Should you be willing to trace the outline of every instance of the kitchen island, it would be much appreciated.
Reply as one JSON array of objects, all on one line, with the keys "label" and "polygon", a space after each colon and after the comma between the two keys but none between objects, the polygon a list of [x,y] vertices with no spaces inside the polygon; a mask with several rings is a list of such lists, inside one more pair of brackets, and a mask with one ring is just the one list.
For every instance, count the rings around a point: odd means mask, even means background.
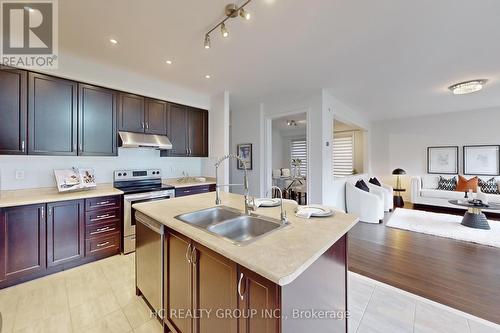
[{"label": "kitchen island", "polygon": [[[162,305],[165,310],[160,312],[168,330],[179,333],[204,332],[347,332],[347,320],[345,314],[347,307],[347,232],[358,222],[357,217],[340,212],[331,217],[304,219],[294,216],[296,204],[285,202],[284,208],[289,218],[289,224],[267,234],[251,243],[239,246],[204,230],[179,220],[175,216],[214,207],[215,193],[207,193],[194,196],[134,205],[139,223],[144,220],[146,225],[158,224],[163,227],[161,248],[163,252],[161,272],[162,293],[158,297],[163,296]],[[242,195],[222,193],[222,205],[244,211],[244,200]],[[136,274],[141,275],[145,271],[149,277],[156,271],[147,266],[148,257],[140,256],[141,251],[138,246],[136,267],[143,267]],[[253,214],[274,218],[280,217],[280,207],[257,209]],[[138,232],[137,239],[144,249],[159,249],[152,242],[152,238]],[[159,309],[158,302],[145,297],[154,309]],[[146,294],[138,287],[138,293]]]}]

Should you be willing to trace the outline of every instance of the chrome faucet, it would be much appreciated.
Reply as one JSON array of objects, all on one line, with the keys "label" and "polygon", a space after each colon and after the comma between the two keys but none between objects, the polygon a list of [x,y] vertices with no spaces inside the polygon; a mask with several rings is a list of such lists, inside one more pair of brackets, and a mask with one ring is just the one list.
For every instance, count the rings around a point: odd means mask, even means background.
[{"label": "chrome faucet", "polygon": [[288,224],[288,219],[286,213],[283,208],[283,194],[282,189],[276,186],[272,186],[271,189],[276,189],[279,191],[280,195],[280,203],[281,209],[280,218],[281,222],[283,225]]},{"label": "chrome faucet", "polygon": [[[255,204],[251,204],[250,205],[249,194],[248,176],[246,164],[243,159],[236,155],[232,154],[229,154],[224,156],[217,161],[215,165],[216,185],[216,198],[215,205],[221,205],[220,192],[220,188],[223,187],[239,186],[243,186],[245,191],[244,193],[245,207],[245,214],[248,215],[250,214],[250,210],[255,210]],[[243,166],[244,170],[244,179],[243,184],[218,184],[218,169],[222,162],[229,158],[235,159],[240,162]],[[255,199],[253,199],[254,203],[255,203]]]}]

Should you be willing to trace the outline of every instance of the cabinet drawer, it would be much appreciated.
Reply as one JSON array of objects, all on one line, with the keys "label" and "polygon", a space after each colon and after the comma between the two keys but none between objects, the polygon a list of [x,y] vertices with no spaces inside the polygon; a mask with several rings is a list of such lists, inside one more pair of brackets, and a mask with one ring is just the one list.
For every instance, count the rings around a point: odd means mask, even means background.
[{"label": "cabinet drawer", "polygon": [[110,196],[106,197],[101,197],[86,199],[85,202],[86,211],[101,209],[105,209],[116,208],[120,207],[120,196]]},{"label": "cabinet drawer", "polygon": [[95,224],[87,225],[86,228],[86,238],[89,238],[98,237],[114,233],[120,230],[119,227],[119,220],[114,220],[116,221],[112,221],[104,223]]},{"label": "cabinet drawer", "polygon": [[116,208],[118,209],[103,210],[87,212],[86,215],[86,225],[98,224],[105,223],[117,220],[120,220],[120,209]]},{"label": "cabinet drawer", "polygon": [[85,249],[85,255],[88,256],[97,255],[101,253],[109,252],[118,251],[120,246],[120,233],[116,231],[116,233],[100,237],[96,237],[92,238],[86,240]]},{"label": "cabinet drawer", "polygon": [[180,197],[185,196],[198,194],[210,192],[215,191],[215,185],[199,185],[201,186],[196,186],[180,188],[176,188],[175,193],[176,197]]}]

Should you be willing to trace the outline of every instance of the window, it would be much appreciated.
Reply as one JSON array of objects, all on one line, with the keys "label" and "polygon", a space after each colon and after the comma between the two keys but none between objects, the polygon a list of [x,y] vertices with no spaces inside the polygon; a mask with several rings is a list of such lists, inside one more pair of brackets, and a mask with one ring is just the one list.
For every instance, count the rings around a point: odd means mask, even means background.
[{"label": "window", "polygon": [[300,167],[300,176],[307,176],[307,143],[306,139],[293,139],[295,140],[291,140],[291,160],[297,159],[301,160]]},{"label": "window", "polygon": [[351,175],[354,173],[354,132],[347,132],[345,133],[335,134],[333,142],[333,173],[334,177],[343,177]]}]

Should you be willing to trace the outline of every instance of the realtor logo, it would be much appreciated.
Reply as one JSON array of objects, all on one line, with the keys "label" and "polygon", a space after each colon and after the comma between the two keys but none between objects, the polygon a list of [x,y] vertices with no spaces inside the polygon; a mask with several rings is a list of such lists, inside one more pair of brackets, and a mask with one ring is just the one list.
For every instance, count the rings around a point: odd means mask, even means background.
[{"label": "realtor logo", "polygon": [[42,68],[57,69],[57,64],[58,42],[57,17],[57,0],[39,1],[1,1],[1,63],[6,66],[32,68]]}]

